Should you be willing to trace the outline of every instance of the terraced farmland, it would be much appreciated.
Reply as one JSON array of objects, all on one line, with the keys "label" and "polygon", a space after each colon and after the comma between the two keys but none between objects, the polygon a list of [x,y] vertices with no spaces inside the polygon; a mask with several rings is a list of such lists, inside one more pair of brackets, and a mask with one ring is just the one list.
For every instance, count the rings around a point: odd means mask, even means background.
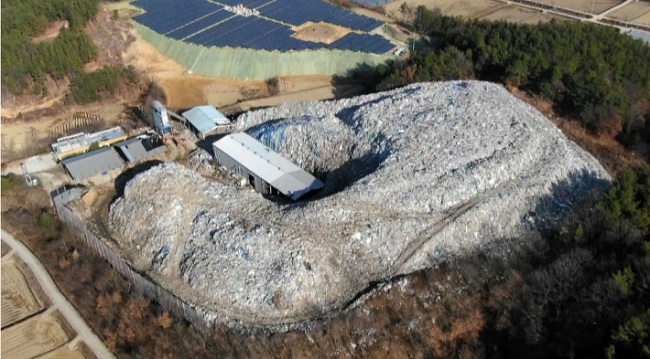
[{"label": "terraced farmland", "polygon": [[1,353],[2,357],[15,359],[24,358],[32,358],[57,348],[63,345],[71,339],[65,331],[60,323],[51,315],[40,315],[25,320],[2,330],[2,338]]},{"label": "terraced farmland", "polygon": [[1,305],[2,315],[2,328],[17,322],[38,312],[44,304],[38,300],[32,291],[24,275],[17,265],[13,257],[2,261],[2,281],[2,301]]},{"label": "terraced farmland", "polygon": [[36,281],[31,272],[18,256],[11,253],[11,248],[2,241],[2,246],[1,281],[2,289],[1,310],[2,317],[1,350],[0,357],[5,358],[18,359],[29,358],[64,359],[81,359],[85,358],[81,351],[70,345],[71,341],[77,335],[74,331],[52,306],[50,300]]}]

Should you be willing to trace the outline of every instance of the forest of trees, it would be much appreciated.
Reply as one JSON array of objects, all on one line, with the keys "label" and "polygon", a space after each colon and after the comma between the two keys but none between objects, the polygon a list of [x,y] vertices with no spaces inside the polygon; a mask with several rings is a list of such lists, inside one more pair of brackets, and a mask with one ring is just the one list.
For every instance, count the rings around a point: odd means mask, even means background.
[{"label": "forest of trees", "polygon": [[[96,47],[90,38],[83,30],[87,22],[94,18],[98,10],[99,0],[50,0],[46,1],[36,0],[7,0],[2,2],[1,25],[2,38],[1,47],[2,53],[1,57],[2,67],[1,73],[2,85],[13,94],[20,94],[30,87],[34,94],[43,94],[45,90],[44,82],[47,75],[57,80],[82,70],[83,65],[94,59],[97,55]],[[57,20],[66,20],[70,26],[62,29],[59,35],[52,41],[33,43],[32,38],[44,32],[52,22]]]},{"label": "forest of trees", "polygon": [[510,314],[511,326],[489,339],[499,344],[498,355],[518,357],[524,354],[530,358],[593,357],[622,358],[650,358],[650,220],[650,167],[622,172],[612,187],[598,199],[595,206],[588,201],[577,207],[576,213],[568,217],[563,224],[544,234],[548,249],[526,269],[521,269],[524,283],[510,289],[517,302]]},{"label": "forest of trees", "polygon": [[120,84],[138,84],[139,78],[135,68],[131,66],[115,65],[117,66],[108,66],[90,73],[75,73],[72,79],[72,85],[70,91],[70,99],[78,104],[85,104],[101,100],[104,95],[113,93]]},{"label": "forest of trees", "polygon": [[623,140],[634,141],[641,137],[650,137],[650,46],[621,33],[611,27],[579,22],[559,21],[536,25],[515,24],[501,21],[468,20],[440,15],[437,11],[421,7],[413,9],[403,5],[402,11],[415,30],[430,37],[437,46],[414,51],[408,60],[395,62],[390,68],[379,69],[384,77],[376,88],[383,90],[398,87],[412,82],[459,79],[478,79],[501,82],[522,88],[553,102],[557,110],[581,121],[587,128],[596,132],[609,120],[620,121],[624,127]]}]

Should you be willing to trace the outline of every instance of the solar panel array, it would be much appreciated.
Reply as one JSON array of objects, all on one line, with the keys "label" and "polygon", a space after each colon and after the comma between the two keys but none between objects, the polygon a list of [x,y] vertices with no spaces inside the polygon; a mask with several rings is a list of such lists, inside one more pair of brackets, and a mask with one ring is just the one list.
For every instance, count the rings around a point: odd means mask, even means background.
[{"label": "solar panel array", "polygon": [[[292,37],[293,31],[291,25],[300,25],[308,21],[318,22],[323,21],[362,31],[369,31],[380,26],[381,22],[317,0],[217,0],[220,4],[203,0],[138,0],[133,4],[142,8],[147,12],[136,17],[136,21],[158,32],[174,39],[187,41],[198,45],[224,47],[239,47],[263,50],[278,50],[283,51],[332,48],[336,49],[360,51],[383,54],[395,47],[391,42],[378,35],[351,33],[329,45],[299,40]],[[259,10],[260,16],[241,16],[226,10],[222,4],[232,6],[241,4],[248,8]]]},{"label": "solar panel array", "polygon": [[183,25],[224,8],[217,4],[202,0],[139,0],[133,4],[146,10],[145,14],[137,16],[136,20],[140,23],[155,30],[160,33],[165,34]]},{"label": "solar panel array", "polygon": [[379,27],[382,23],[378,20],[356,14],[352,12],[319,0],[277,0],[261,6],[257,10],[264,16],[282,21],[289,24],[297,26],[309,21],[318,22],[323,21],[357,30],[366,31],[370,31]]},{"label": "solar panel array", "polygon": [[389,51],[395,47],[393,44],[378,35],[358,34],[354,33],[350,33],[329,45],[330,48],[341,49],[352,49],[359,51],[381,54]]}]

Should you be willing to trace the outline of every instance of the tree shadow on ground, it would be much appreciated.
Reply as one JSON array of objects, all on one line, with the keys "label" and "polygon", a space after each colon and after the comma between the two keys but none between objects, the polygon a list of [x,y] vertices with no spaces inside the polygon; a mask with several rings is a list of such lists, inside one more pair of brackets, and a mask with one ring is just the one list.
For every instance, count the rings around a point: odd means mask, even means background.
[{"label": "tree shadow on ground", "polygon": [[532,225],[538,230],[543,233],[556,229],[559,223],[563,221],[568,215],[581,205],[583,200],[591,194],[599,194],[605,191],[611,186],[611,182],[605,179],[598,177],[595,172],[584,169],[583,170],[570,173],[568,177],[552,184],[548,194],[538,200],[534,210],[528,213],[523,219],[524,224],[528,226]]}]

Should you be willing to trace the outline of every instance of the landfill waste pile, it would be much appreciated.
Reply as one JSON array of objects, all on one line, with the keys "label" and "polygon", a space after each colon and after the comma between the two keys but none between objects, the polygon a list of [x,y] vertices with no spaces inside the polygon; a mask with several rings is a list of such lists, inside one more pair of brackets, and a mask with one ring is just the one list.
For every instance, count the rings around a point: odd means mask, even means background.
[{"label": "landfill waste pile", "polygon": [[[237,118],[236,131],[245,131],[324,181],[326,187],[311,198],[295,203],[266,197],[237,182],[226,184],[205,178],[192,169],[173,162],[164,163],[136,176],[127,183],[123,196],[111,204],[109,220],[113,235],[132,263],[198,309],[210,321],[237,322],[241,325],[283,326],[308,321],[343,308],[371,283],[424,268],[461,256],[482,253],[500,256],[526,245],[524,237],[564,217],[578,197],[594,189],[605,189],[611,178],[594,158],[569,140],[538,111],[509,94],[501,85],[482,82],[419,83],[395,90],[336,101],[295,103],[246,113]],[[195,168],[203,166],[205,154],[196,154]]]}]

